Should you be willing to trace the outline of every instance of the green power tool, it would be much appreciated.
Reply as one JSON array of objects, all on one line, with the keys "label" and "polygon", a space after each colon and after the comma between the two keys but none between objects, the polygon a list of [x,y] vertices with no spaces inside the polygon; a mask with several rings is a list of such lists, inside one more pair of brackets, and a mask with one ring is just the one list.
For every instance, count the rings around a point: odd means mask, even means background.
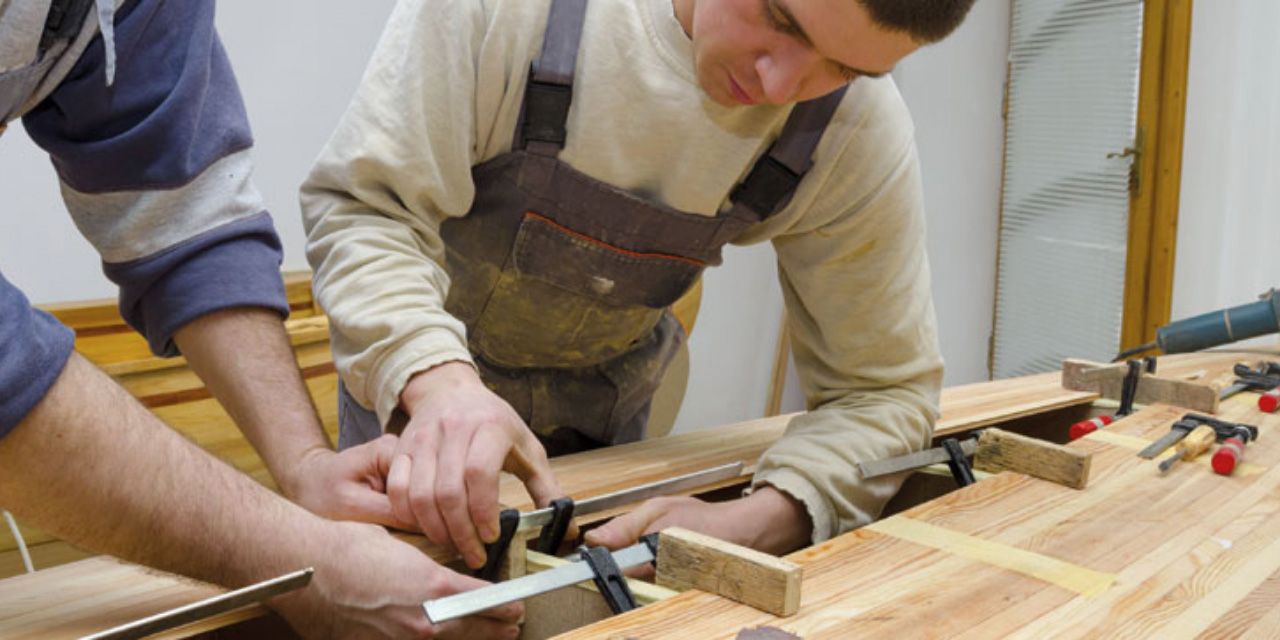
[{"label": "green power tool", "polygon": [[1157,330],[1156,341],[1122,352],[1115,359],[1120,360],[1158,347],[1165,354],[1191,352],[1273,333],[1280,331],[1280,292],[1274,288],[1261,296],[1259,301],[1173,322]]}]

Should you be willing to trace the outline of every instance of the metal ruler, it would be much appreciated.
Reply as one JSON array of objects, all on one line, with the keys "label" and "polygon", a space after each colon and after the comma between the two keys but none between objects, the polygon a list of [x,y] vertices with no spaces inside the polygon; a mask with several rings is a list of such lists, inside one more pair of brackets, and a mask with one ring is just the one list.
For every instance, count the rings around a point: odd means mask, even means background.
[{"label": "metal ruler", "polygon": [[[474,590],[438,599],[425,601],[422,606],[429,620],[434,624],[475,614],[495,607],[591,580],[597,575],[588,562],[578,561],[569,565],[544,571]],[[651,562],[655,559],[654,552],[647,543],[640,543],[612,553],[612,557],[619,570]]]},{"label": "metal ruler", "polygon": [[314,569],[309,568],[183,606],[81,638],[81,640],[123,640],[140,638],[201,620],[248,605],[262,602],[271,597],[307,586],[311,580]]},{"label": "metal ruler", "polygon": [[[668,495],[740,476],[744,467],[743,462],[735,462],[671,478],[645,484],[623,490],[586,499],[574,503],[574,515],[584,515],[602,511],[655,497]],[[549,507],[521,514],[516,531],[524,531],[545,526],[553,520],[553,508]]]},{"label": "metal ruler", "polygon": [[[930,449],[887,459],[863,462],[858,464],[858,468],[863,478],[868,479],[918,468],[947,461],[951,458],[949,454],[942,446]],[[961,441],[959,445],[965,456],[972,456],[977,450],[977,438],[973,438]]]}]

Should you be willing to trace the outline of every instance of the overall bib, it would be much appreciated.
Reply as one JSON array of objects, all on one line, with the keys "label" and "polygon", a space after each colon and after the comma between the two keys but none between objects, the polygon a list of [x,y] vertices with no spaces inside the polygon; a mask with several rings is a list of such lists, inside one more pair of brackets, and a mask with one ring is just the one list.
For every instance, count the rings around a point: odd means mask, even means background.
[{"label": "overall bib", "polygon": [[[441,224],[452,284],[444,308],[466,324],[469,347],[484,383],[513,407],[553,456],[642,439],[652,399],[664,370],[686,336],[668,307],[695,285],[705,266],[720,264],[722,246],[782,208],[811,164],[812,154],[844,90],[795,106],[779,137],[730,195],[732,206],[715,217],[686,213],[633,195],[585,175],[557,158],[565,143],[574,69],[587,0],[553,0],[541,54],[532,66],[512,151],[476,166],[472,172],[477,194],[468,215]],[[356,404],[343,389],[340,393],[341,447],[367,441],[381,434],[376,415]],[[394,433],[403,426],[401,414],[387,428]]]}]

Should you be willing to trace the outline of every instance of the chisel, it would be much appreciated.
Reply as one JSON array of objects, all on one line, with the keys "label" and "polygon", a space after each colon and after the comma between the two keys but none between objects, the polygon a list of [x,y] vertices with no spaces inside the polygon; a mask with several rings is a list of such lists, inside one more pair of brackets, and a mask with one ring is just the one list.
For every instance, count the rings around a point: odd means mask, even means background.
[{"label": "chisel", "polygon": [[1178,443],[1175,453],[1161,462],[1159,468],[1161,473],[1167,472],[1178,460],[1190,460],[1201,454],[1216,441],[1216,432],[1211,426],[1201,425],[1192,430],[1187,436]]}]

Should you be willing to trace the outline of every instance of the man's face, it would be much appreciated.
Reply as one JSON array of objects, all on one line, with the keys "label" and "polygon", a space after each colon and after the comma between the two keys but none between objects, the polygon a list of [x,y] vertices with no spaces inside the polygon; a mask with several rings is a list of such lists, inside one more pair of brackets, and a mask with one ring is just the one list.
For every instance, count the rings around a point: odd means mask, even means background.
[{"label": "man's face", "polygon": [[890,72],[896,63],[920,46],[905,32],[887,31],[874,24],[859,0],[673,0],[676,16],[693,42],[696,71],[700,85],[712,100],[726,106],[804,101],[824,95],[862,75],[877,76]]}]

